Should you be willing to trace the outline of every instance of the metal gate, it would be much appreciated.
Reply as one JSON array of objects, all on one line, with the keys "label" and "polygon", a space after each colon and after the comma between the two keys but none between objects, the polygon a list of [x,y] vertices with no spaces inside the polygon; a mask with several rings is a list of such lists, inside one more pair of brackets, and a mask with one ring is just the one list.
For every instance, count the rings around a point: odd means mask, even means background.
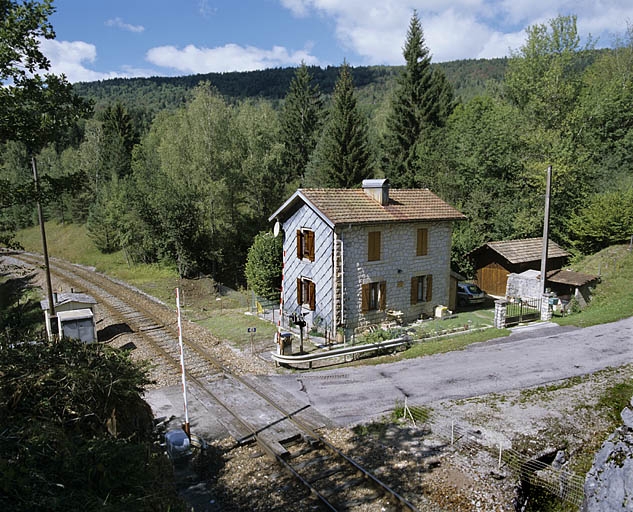
[{"label": "metal gate", "polygon": [[540,319],[541,311],[541,298],[527,299],[517,298],[508,303],[506,311],[506,319],[505,323],[506,327],[516,325],[520,323],[532,321]]}]

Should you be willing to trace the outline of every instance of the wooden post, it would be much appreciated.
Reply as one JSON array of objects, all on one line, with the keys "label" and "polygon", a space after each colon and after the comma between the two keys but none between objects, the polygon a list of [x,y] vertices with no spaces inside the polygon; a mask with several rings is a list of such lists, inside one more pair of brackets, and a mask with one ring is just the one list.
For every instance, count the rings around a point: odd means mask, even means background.
[{"label": "wooden post", "polygon": [[549,227],[550,205],[551,184],[552,174],[552,166],[550,165],[547,169],[545,205],[542,252],[541,265],[541,296],[546,292],[546,275],[547,269],[548,247]]}]

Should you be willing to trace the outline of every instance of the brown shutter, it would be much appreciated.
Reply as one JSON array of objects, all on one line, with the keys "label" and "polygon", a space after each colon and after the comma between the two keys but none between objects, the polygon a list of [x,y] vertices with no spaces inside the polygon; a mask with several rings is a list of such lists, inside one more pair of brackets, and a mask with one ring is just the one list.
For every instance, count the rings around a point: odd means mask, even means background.
[{"label": "brown shutter", "polygon": [[364,313],[368,311],[369,310],[370,296],[370,284],[365,284],[363,285],[362,286],[362,298],[361,311]]},{"label": "brown shutter", "polygon": [[411,305],[413,305],[417,304],[417,300],[418,294],[417,296],[418,282],[418,278],[419,277],[415,276],[411,278]]},{"label": "brown shutter", "polygon": [[386,281],[381,281],[379,287],[379,291],[380,295],[379,300],[380,302],[379,309],[383,311],[386,309]]},{"label": "brown shutter", "polygon": [[368,261],[379,261],[381,257],[381,231],[368,232]]},{"label": "brown shutter", "polygon": [[312,262],[315,260],[315,235],[313,231],[306,231],[304,232],[306,252],[305,256]]},{"label": "brown shutter", "polygon": [[428,228],[421,228],[417,230],[417,239],[416,256],[423,256],[428,254]]},{"label": "brown shutter", "polygon": [[428,275],[426,279],[427,279],[426,286],[427,286],[426,293],[426,302],[431,302],[432,298],[432,275]]},{"label": "brown shutter", "polygon": [[309,302],[309,306],[310,310],[314,311],[315,309],[316,302],[315,295],[316,295],[315,290],[315,283],[313,282],[309,282],[308,285],[309,285],[308,292]]},{"label": "brown shutter", "polygon": [[296,248],[297,254],[297,258],[302,259],[303,257],[302,249],[303,245],[302,240],[303,235],[301,230],[297,230],[296,233],[296,238],[297,250]]},{"label": "brown shutter", "polygon": [[302,304],[302,282],[301,278],[297,278],[297,304],[300,305]]}]

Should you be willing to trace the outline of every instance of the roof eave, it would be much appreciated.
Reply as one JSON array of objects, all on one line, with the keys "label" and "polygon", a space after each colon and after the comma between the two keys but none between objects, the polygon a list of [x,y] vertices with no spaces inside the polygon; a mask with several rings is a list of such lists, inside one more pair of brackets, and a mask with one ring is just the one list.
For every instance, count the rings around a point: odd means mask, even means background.
[{"label": "roof eave", "polygon": [[281,220],[282,222],[291,214],[287,214],[290,209],[297,201],[301,201],[311,209],[332,229],[334,229],[335,223],[329,218],[304,195],[301,189],[298,189],[290,198],[283,203],[281,207],[276,210],[268,219],[269,222],[276,220]]}]

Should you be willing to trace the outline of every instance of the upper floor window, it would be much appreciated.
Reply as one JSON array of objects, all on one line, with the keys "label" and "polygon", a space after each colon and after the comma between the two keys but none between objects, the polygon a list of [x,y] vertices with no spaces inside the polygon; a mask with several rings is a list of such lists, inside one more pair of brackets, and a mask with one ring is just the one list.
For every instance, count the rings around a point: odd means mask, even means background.
[{"label": "upper floor window", "polygon": [[314,232],[310,230],[305,229],[297,230],[297,257],[300,259],[306,258],[313,262],[315,259],[315,242]]},{"label": "upper floor window", "polygon": [[428,254],[428,228],[419,228],[417,231],[416,256],[424,256]]},{"label": "upper floor window", "polygon": [[379,261],[381,258],[381,231],[373,231],[368,233],[368,261]]}]

